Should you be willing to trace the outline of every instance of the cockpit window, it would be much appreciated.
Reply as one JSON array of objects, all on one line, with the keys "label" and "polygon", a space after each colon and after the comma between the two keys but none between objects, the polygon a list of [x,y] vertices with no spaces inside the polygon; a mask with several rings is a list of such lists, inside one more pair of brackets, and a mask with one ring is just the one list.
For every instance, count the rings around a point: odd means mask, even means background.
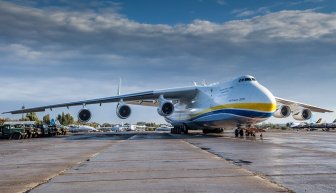
[{"label": "cockpit window", "polygon": [[241,80],[240,78],[238,82],[252,81],[256,81],[256,79],[254,78],[241,78]]}]

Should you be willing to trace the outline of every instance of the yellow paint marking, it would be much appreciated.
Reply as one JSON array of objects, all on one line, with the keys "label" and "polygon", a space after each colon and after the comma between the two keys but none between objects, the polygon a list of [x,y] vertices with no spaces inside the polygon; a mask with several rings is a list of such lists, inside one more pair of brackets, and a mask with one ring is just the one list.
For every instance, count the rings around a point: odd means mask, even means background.
[{"label": "yellow paint marking", "polygon": [[192,118],[200,115],[206,113],[218,110],[227,109],[242,109],[259,111],[268,112],[274,112],[276,109],[276,104],[274,103],[230,103],[232,104],[228,104],[220,105],[206,109],[200,112],[193,115],[192,114]]}]

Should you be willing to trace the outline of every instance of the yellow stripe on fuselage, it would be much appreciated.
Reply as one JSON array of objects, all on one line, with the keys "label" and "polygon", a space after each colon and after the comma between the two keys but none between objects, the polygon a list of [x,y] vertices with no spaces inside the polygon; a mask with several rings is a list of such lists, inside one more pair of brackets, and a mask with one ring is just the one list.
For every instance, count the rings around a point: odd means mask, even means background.
[{"label": "yellow stripe on fuselage", "polygon": [[274,103],[230,103],[232,104],[228,104],[220,105],[206,109],[200,112],[193,115],[192,114],[192,118],[200,115],[206,113],[219,110],[226,109],[241,109],[257,111],[268,112],[274,112],[276,109],[276,104]]}]

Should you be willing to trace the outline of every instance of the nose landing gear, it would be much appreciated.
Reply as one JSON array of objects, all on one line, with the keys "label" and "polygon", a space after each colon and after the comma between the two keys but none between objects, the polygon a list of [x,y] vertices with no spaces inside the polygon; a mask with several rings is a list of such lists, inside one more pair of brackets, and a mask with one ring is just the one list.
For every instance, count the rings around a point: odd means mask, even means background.
[{"label": "nose landing gear", "polygon": [[235,129],[235,137],[240,137],[238,136],[243,137],[244,135],[244,130],[242,128],[238,127],[239,128]]},{"label": "nose landing gear", "polygon": [[238,126],[236,130],[235,128],[235,137],[240,137],[238,136],[243,137],[244,135],[244,131],[245,129],[245,135],[246,137],[253,136],[251,137],[256,137],[256,133],[260,132],[260,139],[264,138],[263,137],[262,132],[265,132],[265,130],[257,128],[250,127],[250,126],[244,129],[243,130],[242,128]]}]

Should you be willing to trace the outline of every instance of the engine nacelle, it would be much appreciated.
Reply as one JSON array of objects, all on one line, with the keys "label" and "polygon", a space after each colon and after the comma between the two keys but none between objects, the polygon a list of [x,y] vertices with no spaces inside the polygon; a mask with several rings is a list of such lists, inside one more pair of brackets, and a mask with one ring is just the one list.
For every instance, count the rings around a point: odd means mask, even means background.
[{"label": "engine nacelle", "polygon": [[91,119],[92,115],[90,110],[83,108],[85,109],[81,109],[78,113],[78,120],[82,122],[87,122]]},{"label": "engine nacelle", "polygon": [[307,109],[299,109],[293,112],[293,117],[295,120],[302,121],[307,120],[311,118],[312,114],[311,110]]},{"label": "engine nacelle", "polygon": [[116,112],[117,116],[121,119],[125,119],[129,117],[131,114],[131,110],[130,106],[124,103],[119,103],[117,106]]},{"label": "engine nacelle", "polygon": [[171,115],[174,111],[174,105],[171,101],[165,100],[161,100],[160,103],[159,107],[157,109],[159,115],[163,116],[167,116]]},{"label": "engine nacelle", "polygon": [[290,107],[285,105],[280,105],[282,106],[279,106],[275,112],[273,114],[274,117],[279,118],[284,118],[288,117],[291,113],[291,111]]}]

